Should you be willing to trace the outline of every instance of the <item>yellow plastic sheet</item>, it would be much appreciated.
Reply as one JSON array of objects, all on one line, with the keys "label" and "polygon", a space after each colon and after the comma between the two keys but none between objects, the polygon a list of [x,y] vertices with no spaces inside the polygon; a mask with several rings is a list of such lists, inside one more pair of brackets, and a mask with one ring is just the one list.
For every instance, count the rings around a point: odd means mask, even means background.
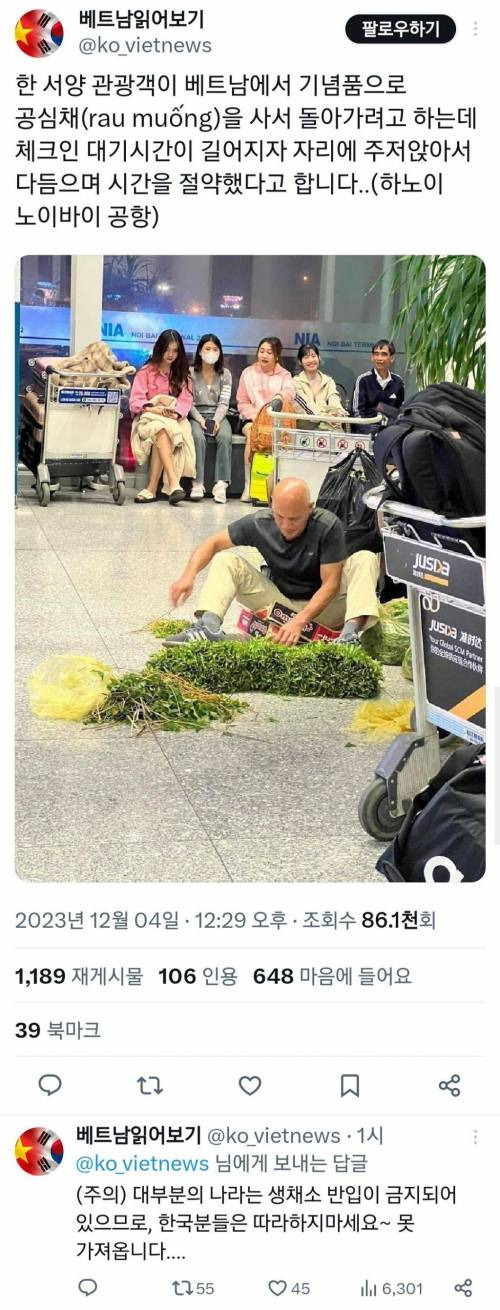
[{"label": "yellow plastic sheet", "polygon": [[32,713],[37,717],[81,721],[94,709],[100,706],[106,698],[108,686],[114,672],[111,668],[90,656],[74,654],[50,656],[34,670],[28,678],[27,683]]},{"label": "yellow plastic sheet", "polygon": [[355,713],[349,727],[349,731],[362,734],[366,739],[374,742],[388,740],[405,731],[411,731],[410,719],[414,704],[414,700],[406,700],[396,701],[386,699],[370,701],[360,707]]}]

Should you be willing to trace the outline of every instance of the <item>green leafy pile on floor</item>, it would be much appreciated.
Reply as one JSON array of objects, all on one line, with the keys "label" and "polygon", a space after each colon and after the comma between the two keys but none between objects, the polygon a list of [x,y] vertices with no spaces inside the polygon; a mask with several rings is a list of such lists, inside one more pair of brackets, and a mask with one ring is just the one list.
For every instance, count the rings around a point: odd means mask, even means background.
[{"label": "green leafy pile on floor", "polygon": [[361,644],[367,653],[385,665],[401,665],[404,656],[410,642],[408,604],[406,599],[396,599],[380,606],[380,618],[379,623],[368,629],[361,635]]},{"label": "green leafy pile on floor", "polygon": [[187,729],[201,730],[214,721],[229,723],[247,707],[243,702],[202,689],[170,670],[163,672],[159,669],[147,667],[141,672],[127,674],[111,681],[106,701],[91,713],[85,721],[89,724],[128,723],[139,733],[147,728],[172,732]]},{"label": "green leafy pile on floor", "polygon": [[151,621],[144,630],[148,631],[157,638],[163,640],[184,630],[189,626],[190,620],[180,620],[164,618],[159,618]]},{"label": "green leafy pile on floor", "polygon": [[[54,657],[36,670],[29,681],[33,712],[45,717],[78,718],[92,725],[127,723],[138,732],[147,728],[174,731],[205,728],[215,721],[229,723],[246,708],[245,703],[234,698],[236,693],[256,691],[289,696],[368,699],[378,694],[382,676],[382,666],[357,646],[317,643],[289,648],[262,638],[189,644],[166,648],[151,657],[142,672],[113,676],[111,669],[85,656]],[[181,621],[167,621],[170,633],[185,626]]]},{"label": "green leafy pile on floor", "polygon": [[345,698],[370,698],[378,693],[382,677],[381,665],[358,647],[324,642],[292,647],[286,647],[267,640],[257,638],[245,641],[199,642],[168,648],[150,657],[146,669],[164,672],[175,672],[212,692],[223,693],[262,692],[291,696]]}]

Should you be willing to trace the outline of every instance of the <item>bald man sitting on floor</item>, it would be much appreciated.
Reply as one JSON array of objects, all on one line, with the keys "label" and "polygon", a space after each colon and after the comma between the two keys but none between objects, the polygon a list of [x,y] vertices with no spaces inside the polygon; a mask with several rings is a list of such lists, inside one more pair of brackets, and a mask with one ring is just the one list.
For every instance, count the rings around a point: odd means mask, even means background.
[{"label": "bald man sitting on floor", "polygon": [[[297,643],[304,627],[312,620],[341,631],[339,641],[355,643],[362,629],[379,621],[376,588],[379,571],[379,557],[370,551],[359,551],[347,559],[343,529],[337,517],[328,510],[314,508],[306,481],[289,477],[278,483],[273,492],[272,505],[237,519],[224,530],[206,539],[193,553],[180,577],[171,586],[170,593],[173,606],[184,603],[191,595],[197,574],[210,564],[210,569],[202,587],[194,622],[185,630],[164,642],[167,646],[200,640],[220,640],[228,637],[221,625],[232,600],[253,611],[270,608],[277,602],[295,611],[294,615],[274,636],[274,641],[291,646]],[[264,573],[230,548],[250,545],[259,551],[267,567]]]}]

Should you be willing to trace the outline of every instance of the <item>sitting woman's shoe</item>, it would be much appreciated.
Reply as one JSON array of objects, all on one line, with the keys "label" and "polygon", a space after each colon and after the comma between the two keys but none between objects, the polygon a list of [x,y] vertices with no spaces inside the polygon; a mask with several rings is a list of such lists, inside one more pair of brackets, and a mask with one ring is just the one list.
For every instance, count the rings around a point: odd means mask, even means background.
[{"label": "sitting woman's shoe", "polygon": [[186,498],[186,492],[180,485],[172,490],[169,496],[169,500],[170,504],[174,506]]},{"label": "sitting woman's shoe", "polygon": [[135,503],[144,504],[148,504],[155,503],[155,497],[147,487],[146,487],[137,494],[134,499]]}]

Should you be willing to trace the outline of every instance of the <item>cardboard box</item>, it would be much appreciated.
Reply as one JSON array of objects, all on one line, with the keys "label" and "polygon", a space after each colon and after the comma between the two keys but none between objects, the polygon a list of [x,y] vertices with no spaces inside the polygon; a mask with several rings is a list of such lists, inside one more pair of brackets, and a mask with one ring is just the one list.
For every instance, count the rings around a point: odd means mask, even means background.
[{"label": "cardboard box", "polygon": [[266,620],[266,632],[267,630],[267,621],[268,613],[267,609],[259,611],[255,613],[243,607],[240,612],[239,618],[236,626],[243,632],[248,633],[251,622],[255,619]]},{"label": "cardboard box", "polygon": [[[279,630],[296,612],[287,607],[276,603],[269,614],[265,611],[260,611],[255,614],[245,608],[241,610],[237,626],[249,636],[266,636],[270,629]],[[306,626],[299,639],[298,644],[321,640],[326,641],[335,641],[339,635],[339,630],[333,630],[323,625],[311,621]]]}]

